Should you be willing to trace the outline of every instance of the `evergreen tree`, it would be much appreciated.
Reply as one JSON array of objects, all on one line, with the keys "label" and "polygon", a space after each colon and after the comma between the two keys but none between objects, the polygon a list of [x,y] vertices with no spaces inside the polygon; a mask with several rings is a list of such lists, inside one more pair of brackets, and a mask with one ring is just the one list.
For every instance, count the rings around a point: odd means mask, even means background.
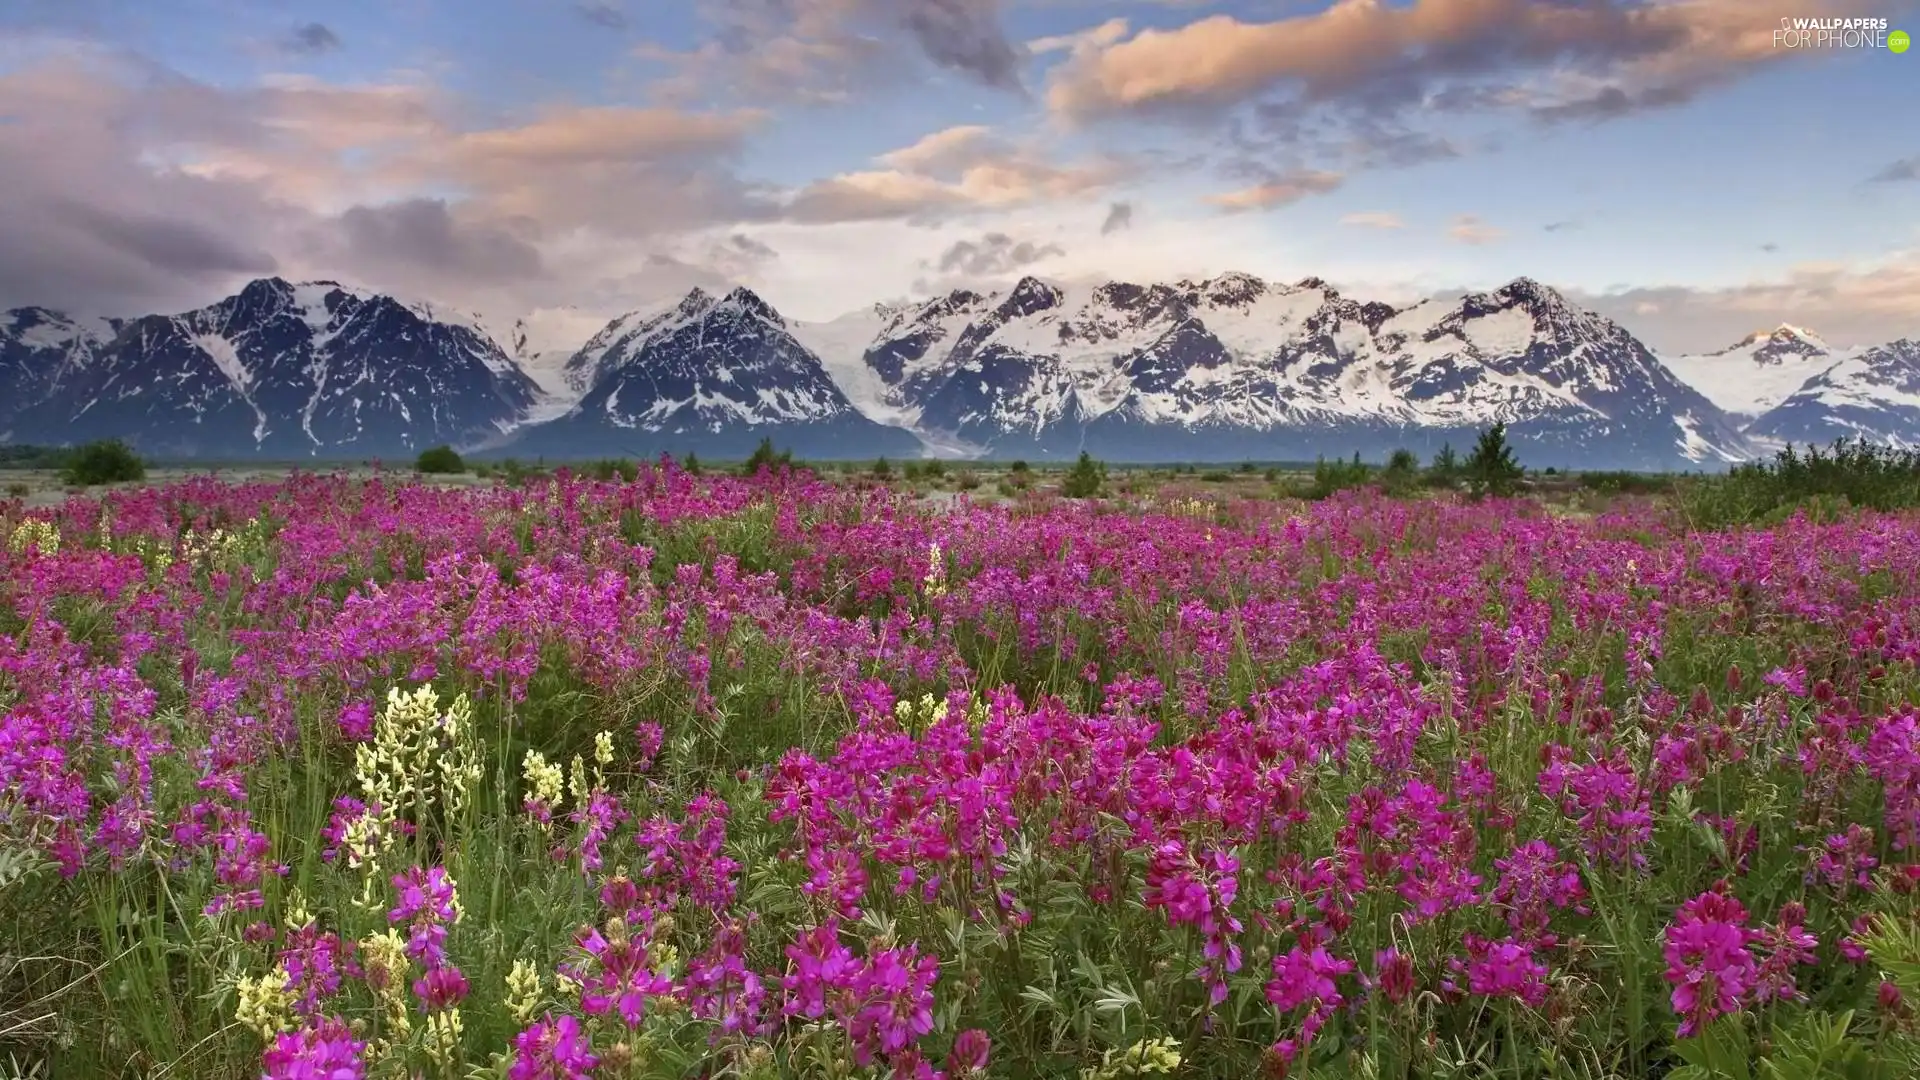
[{"label": "evergreen tree", "polygon": [[1070,469],[1061,488],[1062,494],[1074,498],[1090,498],[1098,495],[1104,485],[1106,474],[1104,465],[1092,458],[1088,452],[1082,451],[1074,466]]},{"label": "evergreen tree", "polygon": [[1511,495],[1517,490],[1524,471],[1515,458],[1513,450],[1506,440],[1504,423],[1497,424],[1482,432],[1472,454],[1466,462],[1465,473],[1472,493],[1477,496],[1493,495],[1503,497]]}]

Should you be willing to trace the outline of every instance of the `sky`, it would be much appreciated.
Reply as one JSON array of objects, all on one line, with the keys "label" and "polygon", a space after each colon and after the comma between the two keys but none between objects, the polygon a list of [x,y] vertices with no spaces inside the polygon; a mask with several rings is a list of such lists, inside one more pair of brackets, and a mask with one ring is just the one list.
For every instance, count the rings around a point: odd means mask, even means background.
[{"label": "sky", "polygon": [[1920,34],[1917,0],[1339,0],[329,0],[0,0],[0,309],[36,303],[78,314],[130,314],[198,307],[259,276],[335,280],[511,318],[529,314],[582,339],[608,317],[688,290],[748,285],[792,319],[823,320],[872,304],[1019,279],[1168,281],[1242,271],[1280,282],[1318,276],[1357,298],[1405,302],[1533,277],[1620,321],[1658,351],[1706,351],[1786,320],[1848,347],[1920,334],[1920,49],[1785,43],[1775,32],[1799,18],[1866,18]]}]

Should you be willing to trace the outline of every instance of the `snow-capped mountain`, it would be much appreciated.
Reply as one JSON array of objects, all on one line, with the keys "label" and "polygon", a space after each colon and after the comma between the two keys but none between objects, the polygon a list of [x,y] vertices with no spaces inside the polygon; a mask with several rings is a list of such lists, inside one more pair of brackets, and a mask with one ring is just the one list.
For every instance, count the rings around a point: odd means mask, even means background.
[{"label": "snow-capped mountain", "polygon": [[1471,294],[1450,305],[1429,301],[1404,310],[1344,297],[1318,278],[1278,285],[1241,273],[1202,281],[1063,287],[1027,277],[1002,294],[961,291],[918,305],[876,309],[799,332],[818,345],[850,343],[872,328],[858,368],[846,357],[830,366],[870,416],[909,424],[929,437],[996,455],[1061,455],[1081,450],[1132,460],[1276,458],[1385,454],[1398,446],[1423,451],[1469,439],[1482,426],[1503,419],[1527,461],[1597,467],[1666,467],[1723,463],[1744,458],[1751,448],[1722,410],[1679,380],[1624,329],[1524,277],[1492,293]]},{"label": "snow-capped mountain", "polygon": [[1920,447],[1920,340],[1904,339],[1851,353],[1820,371],[1748,427],[1750,435],[1768,442],[1823,445],[1842,437],[1905,447]]},{"label": "snow-capped mountain", "polygon": [[86,344],[68,349],[68,361],[10,430],[13,441],[69,444],[97,438],[119,437],[154,455],[196,457],[363,457],[408,454],[439,443],[472,444],[502,437],[540,400],[540,389],[479,329],[435,310],[323,281],[296,284],[272,277],[253,281],[236,294],[206,307],[175,315],[149,315],[113,325],[110,338],[94,332]]},{"label": "snow-capped mountain", "polygon": [[0,313],[0,441],[17,440],[13,434],[24,425],[36,425],[35,413],[51,395],[56,385],[89,365],[98,351],[117,334],[118,322],[104,319],[79,320],[43,308],[31,307]]},{"label": "snow-capped mountain", "polygon": [[826,323],[792,323],[745,287],[717,296],[701,290],[607,321],[561,306],[502,320],[322,282],[263,279],[210,306],[181,314],[87,321],[32,307],[0,314],[0,441],[62,444],[118,436],[159,457],[359,458],[409,455],[428,445],[558,459],[692,452],[721,458],[747,454],[764,437],[802,457],[853,459],[910,455],[1060,458],[1085,449],[1110,460],[1292,460],[1464,447],[1487,425],[1502,420],[1527,465],[1579,468],[1710,468],[1763,453],[1781,441],[1827,441],[1844,433],[1920,446],[1920,386],[1909,341],[1849,354],[1790,324],[1750,336],[1728,350],[1662,362],[1623,328],[1525,277],[1491,291],[1400,307],[1348,297],[1316,277],[1285,284],[1234,273],[1194,282],[1056,284],[1029,277],[998,291],[959,290],[924,301],[877,304]]},{"label": "snow-capped mountain", "polygon": [[1729,347],[1710,353],[1663,357],[1668,367],[1725,411],[1744,421],[1756,418],[1798,391],[1808,380],[1826,370],[1846,354],[1830,346],[1812,331],[1786,323],[1775,328],[1756,331]]},{"label": "snow-capped mountain", "polygon": [[813,352],[794,337],[784,319],[752,291],[739,287],[719,298],[697,288],[678,302],[616,317],[565,364],[562,380],[581,395],[574,407],[556,419],[528,429],[514,451],[571,455],[683,453],[690,451],[715,456],[744,456],[765,437],[803,457],[861,457],[918,453],[921,441],[902,428],[884,425],[860,413]]}]

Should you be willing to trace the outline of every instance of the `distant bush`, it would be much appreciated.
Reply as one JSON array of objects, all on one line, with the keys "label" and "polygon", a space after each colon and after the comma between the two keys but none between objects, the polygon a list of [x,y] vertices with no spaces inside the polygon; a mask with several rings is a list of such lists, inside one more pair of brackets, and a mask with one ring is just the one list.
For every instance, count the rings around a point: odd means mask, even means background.
[{"label": "distant bush", "polygon": [[502,461],[499,466],[500,477],[510,486],[525,486],[546,481],[550,475],[546,469],[536,466],[530,467],[513,458],[509,458]]},{"label": "distant bush", "polygon": [[1061,494],[1071,498],[1090,498],[1099,495],[1105,484],[1106,478],[1105,466],[1091,457],[1088,452],[1082,451],[1073,467],[1069,470],[1061,488]]},{"label": "distant bush", "polygon": [[1648,495],[1669,492],[1674,488],[1675,479],[1670,475],[1647,474],[1624,471],[1584,471],[1577,476],[1579,486],[1583,489],[1605,495]]},{"label": "distant bush", "polygon": [[1031,471],[1028,463],[1024,460],[1016,460],[1008,467],[1011,473],[1022,475],[1027,474]]},{"label": "distant bush", "polygon": [[25,482],[16,481],[8,484],[6,488],[7,495],[11,499],[25,499],[32,491],[32,486]]},{"label": "distant bush", "polygon": [[893,471],[891,464],[885,457],[881,457],[872,465],[871,474],[875,478],[884,480],[892,477]]},{"label": "distant bush", "polygon": [[1224,470],[1214,469],[1201,474],[1199,478],[1202,482],[1211,483],[1223,483],[1231,480],[1231,475]]},{"label": "distant bush", "polygon": [[[759,444],[743,465],[741,474],[747,477],[756,476],[764,468],[777,469],[791,466],[792,460],[791,451],[776,451],[770,438],[763,438]],[[690,462],[694,455],[689,454]]]},{"label": "distant bush", "polygon": [[1444,444],[1435,455],[1422,477],[1422,481],[1427,487],[1446,489],[1457,487],[1460,480],[1461,465],[1456,453],[1450,444]]},{"label": "distant bush", "polygon": [[622,459],[603,459],[589,464],[584,471],[588,476],[601,481],[610,481],[616,478],[631,483],[638,477],[638,464],[630,460]]},{"label": "distant bush", "polygon": [[146,474],[145,463],[128,445],[117,439],[89,443],[78,448],[67,459],[62,475],[67,484],[83,486],[144,480]]},{"label": "distant bush", "polygon": [[1889,448],[1842,438],[1825,450],[1810,446],[1802,453],[1789,444],[1770,461],[1744,463],[1721,475],[1688,478],[1674,484],[1679,509],[1690,528],[1707,529],[1776,522],[1803,510],[1816,517],[1832,517],[1850,508],[1892,511],[1920,507],[1920,451]]},{"label": "distant bush", "polygon": [[466,472],[466,466],[459,454],[445,444],[423,451],[416,460],[416,471],[425,474],[459,474]]},{"label": "distant bush", "polygon": [[22,444],[0,446],[0,468],[29,469],[64,469],[72,455],[71,451],[54,448]]},{"label": "distant bush", "polygon": [[1351,459],[1330,461],[1323,457],[1317,459],[1311,480],[1303,487],[1297,487],[1294,493],[1301,497],[1314,500],[1327,499],[1338,492],[1364,487],[1373,481],[1373,470],[1363,462],[1356,452]]},{"label": "distant bush", "polygon": [[935,480],[943,478],[946,474],[947,469],[944,461],[936,458],[925,461],[922,467],[922,474],[926,479]]},{"label": "distant bush", "polygon": [[1421,481],[1421,470],[1418,458],[1411,450],[1397,448],[1390,456],[1385,468],[1381,471],[1378,481],[1383,491],[1391,496],[1400,497],[1411,494],[1416,491]]},{"label": "distant bush", "polygon": [[954,474],[954,487],[960,491],[971,491],[980,487],[981,481],[977,473],[970,469],[961,469]]}]

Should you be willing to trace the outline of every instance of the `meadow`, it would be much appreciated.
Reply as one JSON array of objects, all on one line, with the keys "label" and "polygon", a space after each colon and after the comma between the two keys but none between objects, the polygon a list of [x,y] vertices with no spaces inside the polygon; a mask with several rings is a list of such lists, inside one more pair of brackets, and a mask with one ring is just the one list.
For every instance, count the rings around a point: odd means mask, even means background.
[{"label": "meadow", "polygon": [[1534,498],[1400,497],[1336,483],[1314,500],[1278,497],[1273,476],[1170,477],[1082,501],[1004,476],[933,503],[896,477],[694,473],[670,464],[445,483],[399,473],[216,480],[189,476],[0,504],[0,1070],[34,1077],[843,1078],[1206,1077],[1769,1080],[1920,1076],[1920,673],[1920,518],[1858,506],[1784,507],[1745,488],[1694,500],[1614,493],[1571,512]]}]

